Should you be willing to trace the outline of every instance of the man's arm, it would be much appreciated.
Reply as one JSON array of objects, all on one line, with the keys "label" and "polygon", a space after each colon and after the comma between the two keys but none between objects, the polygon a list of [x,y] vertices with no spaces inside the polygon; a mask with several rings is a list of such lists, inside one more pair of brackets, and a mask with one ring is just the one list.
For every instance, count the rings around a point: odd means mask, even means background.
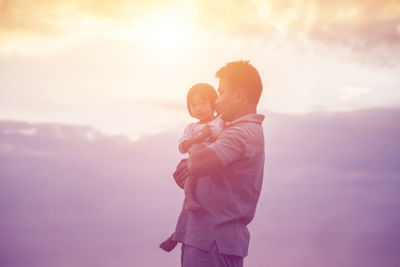
[{"label": "man's arm", "polygon": [[191,175],[198,177],[206,176],[211,174],[223,168],[223,164],[218,156],[213,150],[202,145],[194,145],[189,153],[188,166]]},{"label": "man's arm", "polygon": [[184,189],[184,185],[186,180],[190,175],[189,170],[187,165],[188,161],[187,159],[182,159],[178,164],[174,173],[173,174],[174,179],[177,185],[182,189]]},{"label": "man's arm", "polygon": [[244,154],[246,150],[247,134],[242,129],[233,127],[228,129],[227,129],[220,134],[215,142],[211,144],[207,147],[201,144],[192,146],[189,150],[188,168],[192,175],[198,177],[207,176],[225,167],[241,158]]}]

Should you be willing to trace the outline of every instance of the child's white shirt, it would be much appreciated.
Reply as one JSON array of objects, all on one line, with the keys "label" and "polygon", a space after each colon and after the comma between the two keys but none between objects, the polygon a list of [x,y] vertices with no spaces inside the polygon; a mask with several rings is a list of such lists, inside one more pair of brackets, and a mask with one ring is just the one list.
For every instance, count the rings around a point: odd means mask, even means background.
[{"label": "child's white shirt", "polygon": [[[179,151],[183,154],[187,153],[182,150],[181,146],[184,141],[191,139],[199,135],[202,129],[207,125],[209,125],[211,130],[211,136],[214,138],[218,136],[223,130],[225,127],[225,122],[221,119],[220,115],[213,120],[207,123],[197,124],[199,123],[190,123],[185,127],[184,132],[182,137],[179,141]],[[201,144],[209,145],[211,143],[208,138],[201,142]]]}]

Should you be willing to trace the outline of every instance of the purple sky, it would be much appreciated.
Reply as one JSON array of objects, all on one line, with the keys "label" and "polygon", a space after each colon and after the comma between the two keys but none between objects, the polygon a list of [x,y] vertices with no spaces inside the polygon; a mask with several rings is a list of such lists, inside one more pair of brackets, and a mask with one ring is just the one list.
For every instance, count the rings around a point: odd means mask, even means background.
[{"label": "purple sky", "polygon": [[[184,193],[173,183],[171,174],[180,156],[177,150],[177,133],[169,132],[144,136],[134,142],[123,136],[108,136],[91,127],[60,124],[34,124],[17,121],[0,121],[0,266],[46,267],[50,266],[179,266],[179,249],[169,255],[157,248],[158,243],[173,231]],[[337,113],[313,113],[306,115],[269,114],[264,124],[267,156],[263,189],[255,219],[250,225],[251,237],[250,252],[245,261],[248,267],[267,266],[344,267],[357,266],[376,267],[380,266],[391,267],[399,266],[400,230],[399,208],[400,172],[398,161],[400,157],[400,111],[391,109],[372,109],[360,111]]]}]

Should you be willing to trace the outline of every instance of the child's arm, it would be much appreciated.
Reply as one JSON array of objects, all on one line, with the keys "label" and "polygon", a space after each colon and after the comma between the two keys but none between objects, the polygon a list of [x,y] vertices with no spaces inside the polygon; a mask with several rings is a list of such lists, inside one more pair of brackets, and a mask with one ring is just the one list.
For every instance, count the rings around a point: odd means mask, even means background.
[{"label": "child's arm", "polygon": [[207,124],[202,130],[200,134],[194,137],[195,138],[188,139],[184,141],[180,144],[180,148],[181,152],[186,153],[187,153],[191,146],[195,144],[198,144],[204,141],[206,138],[211,136],[211,130],[209,126]]}]

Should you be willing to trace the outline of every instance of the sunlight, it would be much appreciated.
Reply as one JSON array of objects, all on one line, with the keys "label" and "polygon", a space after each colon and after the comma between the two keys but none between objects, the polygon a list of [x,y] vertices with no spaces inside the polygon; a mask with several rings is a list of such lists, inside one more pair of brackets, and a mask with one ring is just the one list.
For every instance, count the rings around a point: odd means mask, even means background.
[{"label": "sunlight", "polygon": [[134,36],[147,43],[148,41],[148,47],[158,56],[169,59],[170,58],[185,54],[189,46],[192,37],[191,32],[190,24],[184,21],[177,16],[173,16],[173,14],[163,14],[149,17],[141,22]]}]

